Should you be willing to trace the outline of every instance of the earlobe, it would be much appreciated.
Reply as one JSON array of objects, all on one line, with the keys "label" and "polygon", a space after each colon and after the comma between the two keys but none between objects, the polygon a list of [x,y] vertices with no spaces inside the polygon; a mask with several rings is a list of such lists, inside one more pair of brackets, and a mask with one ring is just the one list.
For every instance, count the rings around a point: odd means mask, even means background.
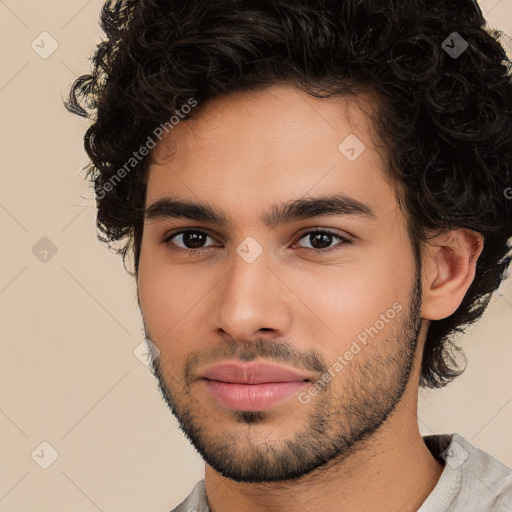
[{"label": "earlobe", "polygon": [[457,229],[438,235],[431,241],[424,257],[422,284],[423,288],[422,317],[429,320],[439,320],[447,317],[454,313],[459,306],[474,279],[477,261],[483,249],[483,238],[480,233],[465,229]]}]

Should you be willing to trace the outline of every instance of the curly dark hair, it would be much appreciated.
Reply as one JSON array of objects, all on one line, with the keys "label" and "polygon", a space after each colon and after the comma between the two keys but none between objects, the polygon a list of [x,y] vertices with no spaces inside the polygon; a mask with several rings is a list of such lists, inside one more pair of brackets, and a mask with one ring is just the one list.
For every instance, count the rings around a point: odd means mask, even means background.
[{"label": "curly dark hair", "polygon": [[[212,97],[256,89],[278,83],[289,83],[316,97],[357,94],[370,91],[378,100],[378,108],[372,118],[384,148],[390,177],[397,183],[397,202],[406,216],[417,265],[421,266],[421,249],[429,233],[464,227],[484,235],[484,249],[477,263],[476,276],[458,309],[451,316],[431,323],[424,348],[420,383],[421,387],[440,388],[462,373],[453,356],[453,335],[479,319],[508,271],[512,230],[511,200],[507,197],[512,183],[512,65],[502,45],[503,32],[488,27],[479,6],[472,0],[435,1],[423,0],[109,0],[103,6],[100,24],[107,37],[98,45],[92,60],[92,72],[75,80],[65,105],[69,111],[93,120],[83,139],[89,158],[86,177],[96,185],[98,239],[112,247],[112,242],[124,242],[117,254],[133,254],[137,276],[143,227],[147,174],[151,152],[112,186],[112,179],[155,130],[192,98],[199,106],[183,118],[188,120]],[[450,55],[446,47],[455,48],[454,36],[468,45],[461,55]]]}]

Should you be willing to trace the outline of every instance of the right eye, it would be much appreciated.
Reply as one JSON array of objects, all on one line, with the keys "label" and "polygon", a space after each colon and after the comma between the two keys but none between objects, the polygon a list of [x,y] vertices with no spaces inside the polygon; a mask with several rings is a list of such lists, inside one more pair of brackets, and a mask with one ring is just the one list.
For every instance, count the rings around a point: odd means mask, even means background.
[{"label": "right eye", "polygon": [[[167,246],[172,252],[183,253],[198,255],[208,251],[211,246],[203,247],[203,245],[208,238],[212,238],[205,231],[194,229],[189,229],[187,230],[183,230],[169,234],[165,237],[162,243],[167,245]],[[171,241],[175,239],[180,240],[183,247],[176,246],[176,242]]]}]

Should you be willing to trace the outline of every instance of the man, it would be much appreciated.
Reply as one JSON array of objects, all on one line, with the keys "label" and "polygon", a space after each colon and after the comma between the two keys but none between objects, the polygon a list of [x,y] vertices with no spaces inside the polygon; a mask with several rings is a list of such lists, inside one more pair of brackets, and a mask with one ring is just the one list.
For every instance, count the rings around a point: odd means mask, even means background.
[{"label": "man", "polygon": [[508,241],[511,237],[512,85],[509,63],[497,35],[486,32],[481,10],[472,2],[317,0],[237,0],[228,2],[141,0],[106,2],[101,18],[107,38],[98,48],[92,74],[80,77],[72,88],[67,108],[84,116],[91,109],[94,121],[85,137],[98,204],[98,226],[104,241],[127,241],[119,253],[134,256],[139,301],[156,377],[164,399],[206,464],[205,477],[174,511],[351,511],[512,511],[512,471],[458,434],[421,437],[417,419],[418,386],[440,388],[462,373],[451,356],[452,336],[480,317],[510,264]]}]

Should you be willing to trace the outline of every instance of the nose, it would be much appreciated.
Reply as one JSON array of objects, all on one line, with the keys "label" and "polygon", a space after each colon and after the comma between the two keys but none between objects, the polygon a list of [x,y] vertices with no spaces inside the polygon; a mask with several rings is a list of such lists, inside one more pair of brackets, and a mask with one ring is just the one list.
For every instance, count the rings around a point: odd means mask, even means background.
[{"label": "nose", "polygon": [[275,264],[271,267],[269,261],[264,252],[254,261],[250,263],[246,261],[235,252],[229,264],[231,268],[216,288],[217,292],[214,318],[216,323],[215,327],[218,334],[225,338],[233,339],[237,341],[244,341],[263,336],[279,337],[285,335],[291,324],[291,293],[283,282],[287,280],[281,276]]}]

